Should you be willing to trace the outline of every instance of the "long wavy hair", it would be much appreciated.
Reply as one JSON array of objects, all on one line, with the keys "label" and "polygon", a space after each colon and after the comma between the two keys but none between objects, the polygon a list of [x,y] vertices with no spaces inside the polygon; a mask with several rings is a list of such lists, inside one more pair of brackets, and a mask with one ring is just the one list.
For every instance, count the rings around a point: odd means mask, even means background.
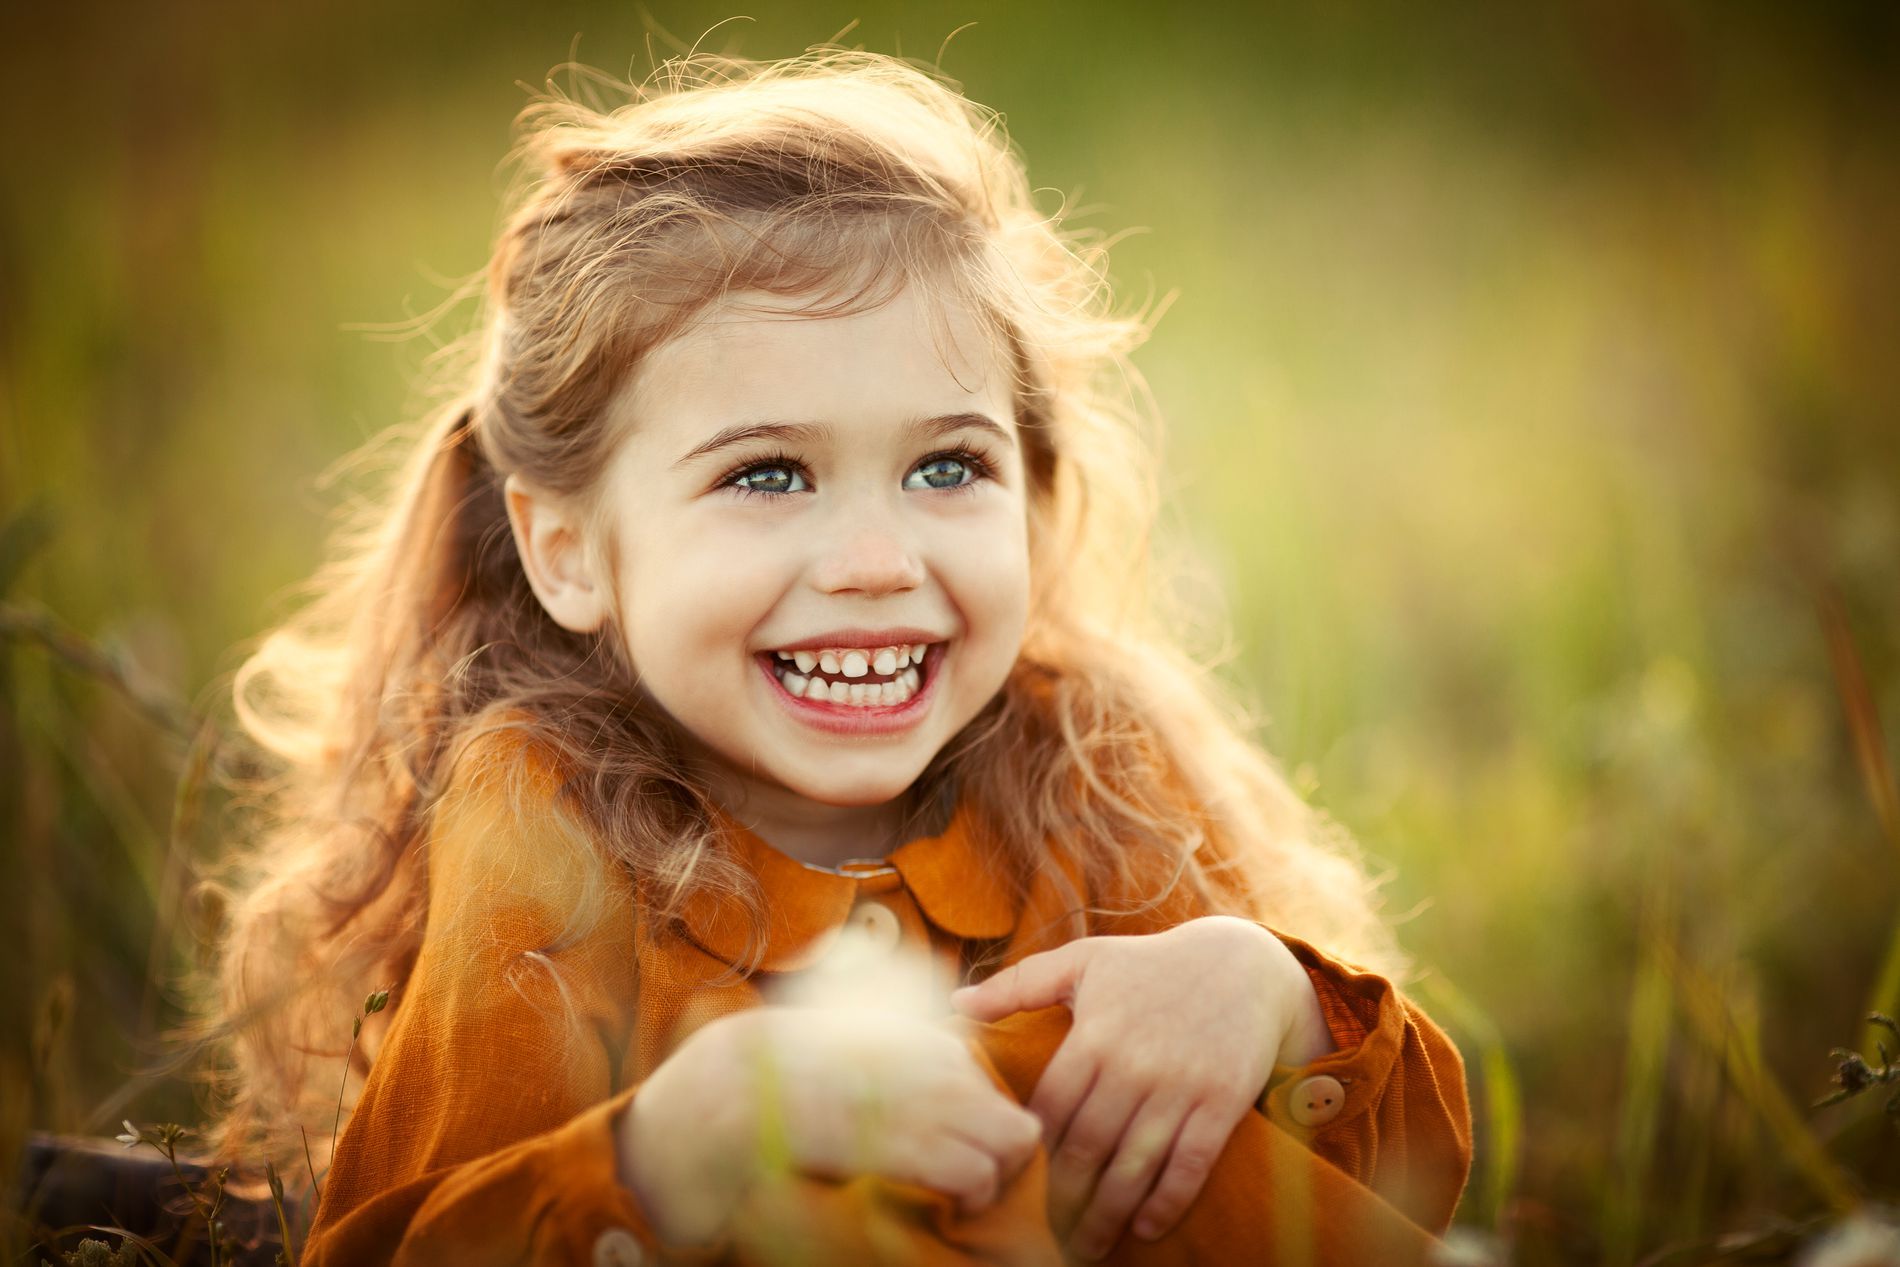
[{"label": "long wavy hair", "polygon": [[[759,912],[762,896],[724,847],[667,717],[642,695],[614,625],[580,636],[555,624],[529,590],[505,512],[501,484],[512,473],[600,514],[598,479],[616,442],[605,408],[652,352],[713,303],[754,292],[798,298],[814,316],[864,310],[911,284],[971,312],[1009,354],[1027,472],[1033,608],[1019,658],[1002,690],[933,761],[912,791],[920,828],[946,788],[980,808],[1021,884],[1059,839],[1095,893],[1151,899],[1175,883],[1394,976],[1406,968],[1353,843],[1294,792],[1193,645],[1196,617],[1149,566],[1159,426],[1128,358],[1153,318],[1113,311],[1105,274],[1107,241],[1037,210],[1022,162],[995,116],[931,71],[872,53],[820,50],[775,63],[696,55],[667,62],[642,86],[597,79],[619,104],[550,91],[521,114],[518,182],[447,397],[420,425],[392,430],[373,451],[398,456],[380,485],[342,513],[329,560],[309,582],[309,602],[261,639],[235,675],[233,699],[241,731],[267,775],[246,800],[206,1016],[219,1044],[216,1142],[226,1154],[302,1160],[301,1125],[322,1153],[353,1018],[369,989],[407,980],[427,918],[427,827],[459,758],[482,733],[523,729],[563,772],[561,823],[569,840],[638,875],[651,918],[669,920],[689,895],[711,885]],[[355,1049],[354,1087],[373,1058],[385,1014],[372,1017]],[[604,903],[603,883],[572,893],[577,927]]]}]

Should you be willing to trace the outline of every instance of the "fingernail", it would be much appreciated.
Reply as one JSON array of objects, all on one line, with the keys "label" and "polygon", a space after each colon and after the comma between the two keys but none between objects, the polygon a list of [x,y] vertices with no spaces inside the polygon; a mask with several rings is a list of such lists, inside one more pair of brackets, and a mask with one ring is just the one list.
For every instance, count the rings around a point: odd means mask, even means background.
[{"label": "fingernail", "polygon": [[1107,1247],[1092,1239],[1081,1239],[1074,1243],[1074,1248],[1078,1257],[1091,1261],[1098,1260],[1105,1255]]},{"label": "fingernail", "polygon": [[1157,1222],[1144,1219],[1136,1224],[1134,1231],[1139,1238],[1146,1240],[1156,1239],[1160,1230]]}]

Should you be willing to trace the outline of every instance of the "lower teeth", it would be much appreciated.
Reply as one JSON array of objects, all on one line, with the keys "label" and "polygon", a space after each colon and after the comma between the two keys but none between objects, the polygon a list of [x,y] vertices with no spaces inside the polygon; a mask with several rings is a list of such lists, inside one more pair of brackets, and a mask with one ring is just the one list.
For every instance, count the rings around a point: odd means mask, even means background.
[{"label": "lower teeth", "polygon": [[878,683],[828,681],[816,676],[808,677],[789,670],[779,675],[778,679],[784,691],[797,698],[860,707],[892,706],[906,702],[917,693],[920,683],[919,671],[912,666],[890,681]]}]

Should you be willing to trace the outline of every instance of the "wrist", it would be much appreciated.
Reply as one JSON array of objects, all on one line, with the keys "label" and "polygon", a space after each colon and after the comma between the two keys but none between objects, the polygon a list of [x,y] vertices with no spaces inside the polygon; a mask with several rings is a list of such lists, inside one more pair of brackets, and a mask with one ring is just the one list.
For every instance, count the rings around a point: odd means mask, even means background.
[{"label": "wrist", "polygon": [[1266,963],[1264,989],[1278,1004],[1279,1031],[1272,1039],[1267,1063],[1269,1072],[1274,1065],[1298,1066],[1310,1063],[1336,1050],[1319,998],[1305,967],[1276,933],[1257,921],[1218,916],[1205,918],[1226,920],[1258,947]]},{"label": "wrist", "polygon": [[1308,1064],[1334,1052],[1336,1048],[1317,992],[1305,967],[1277,935],[1263,929],[1264,933],[1272,939],[1277,949],[1276,961],[1284,981],[1287,1023],[1275,1060],[1276,1064],[1295,1067]]},{"label": "wrist", "polygon": [[1225,915],[1199,917],[1189,922],[1209,928],[1216,927],[1247,944],[1248,950],[1236,953],[1235,961],[1254,965],[1252,978],[1270,1001],[1277,1029],[1269,1033],[1262,1057],[1261,1081],[1267,1083],[1276,1064],[1295,1067],[1309,1063],[1336,1050],[1320,1000],[1305,967],[1282,938],[1260,921]]}]

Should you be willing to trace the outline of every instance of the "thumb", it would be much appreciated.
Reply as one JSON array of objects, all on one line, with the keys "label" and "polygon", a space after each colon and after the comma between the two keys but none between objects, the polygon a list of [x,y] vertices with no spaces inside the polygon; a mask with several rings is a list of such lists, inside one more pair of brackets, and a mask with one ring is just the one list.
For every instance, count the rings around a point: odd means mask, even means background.
[{"label": "thumb", "polygon": [[980,1021],[993,1021],[1018,1012],[1034,1010],[1071,1002],[1090,953],[1089,938],[1082,938],[1052,950],[1030,955],[980,984],[960,988],[950,994],[951,1003],[960,1013]]}]

